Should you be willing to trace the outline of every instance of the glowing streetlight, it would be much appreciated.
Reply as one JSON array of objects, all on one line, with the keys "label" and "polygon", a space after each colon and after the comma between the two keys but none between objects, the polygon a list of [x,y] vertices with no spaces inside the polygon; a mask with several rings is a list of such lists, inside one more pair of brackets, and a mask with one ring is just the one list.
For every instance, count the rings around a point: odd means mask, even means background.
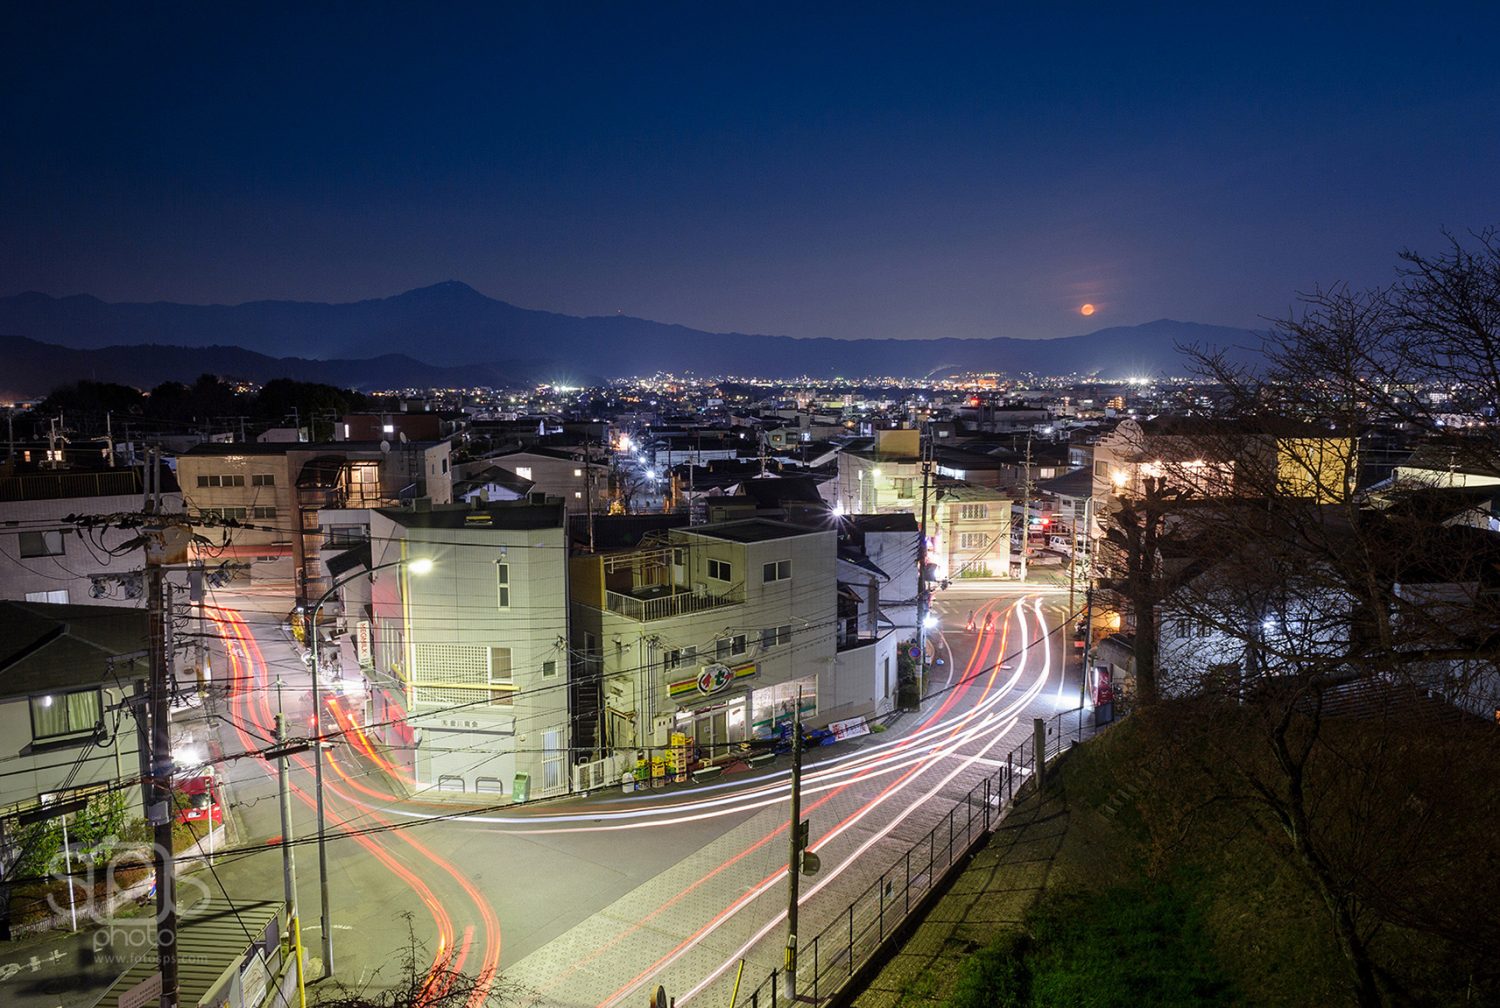
[{"label": "glowing streetlight", "polygon": [[334,582],[312,607],[309,623],[312,681],[313,725],[313,750],[316,799],[317,840],[321,909],[321,934],[323,957],[323,979],[333,975],[332,927],[326,849],[326,827],[323,776],[322,704],[320,686],[319,635],[317,629],[317,618],[320,610],[338,588],[355,579],[392,567],[405,566],[410,573],[418,575],[429,573],[434,565],[430,558],[420,557],[392,561],[376,565],[365,571],[356,571]]}]

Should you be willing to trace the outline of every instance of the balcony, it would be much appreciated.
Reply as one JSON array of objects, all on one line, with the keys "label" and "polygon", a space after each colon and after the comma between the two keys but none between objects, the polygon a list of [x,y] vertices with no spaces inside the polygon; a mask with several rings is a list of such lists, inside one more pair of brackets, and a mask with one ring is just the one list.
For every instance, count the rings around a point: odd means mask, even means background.
[{"label": "balcony", "polygon": [[609,610],[637,622],[646,622],[710,610],[739,603],[741,599],[732,594],[716,594],[705,591],[674,590],[669,588],[643,589],[633,595],[606,591],[606,605]]}]

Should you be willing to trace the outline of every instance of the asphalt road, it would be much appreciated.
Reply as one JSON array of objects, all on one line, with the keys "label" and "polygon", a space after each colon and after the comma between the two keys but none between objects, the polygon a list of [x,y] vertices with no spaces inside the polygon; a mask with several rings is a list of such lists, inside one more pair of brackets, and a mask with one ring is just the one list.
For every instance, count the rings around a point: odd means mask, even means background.
[{"label": "asphalt road", "polygon": [[[331,752],[325,771],[335,962],[339,979],[355,985],[390,977],[411,936],[423,945],[422,964],[441,958],[471,973],[496,968],[540,1003],[582,1006],[633,1003],[660,982],[681,1002],[719,1003],[727,967],[746,958],[747,982],[780,963],[785,881],[788,762],[712,786],[687,786],[625,797],[616,794],[546,803],[519,815],[486,813],[437,823],[421,817],[463,811],[451,804],[403,800],[374,753],[346,743]],[[803,801],[824,871],[802,889],[805,927],[820,926],[891,865],[1030,731],[1030,718],[1077,706],[1078,671],[1063,668],[1067,593],[964,587],[939,594],[932,607],[942,620],[922,711],[903,715],[892,731],[809,752]],[[229,647],[223,657],[242,687],[224,710],[219,736],[226,755],[261,748],[270,737],[277,679],[282,680],[281,704],[291,718],[307,721],[308,672],[271,612],[215,613]],[[238,831],[235,848],[265,848],[224,856],[203,880],[215,902],[281,895],[279,823],[274,765],[253,757],[227,763],[222,774]],[[0,1001],[28,1008],[84,1008],[112,978],[110,966],[91,961],[88,936],[65,936],[14,945],[0,962]],[[321,969],[316,848],[301,842],[294,847],[302,921],[312,977]],[[314,835],[310,761],[293,757],[293,836]],[[997,615],[991,632],[965,630],[970,609]]]}]

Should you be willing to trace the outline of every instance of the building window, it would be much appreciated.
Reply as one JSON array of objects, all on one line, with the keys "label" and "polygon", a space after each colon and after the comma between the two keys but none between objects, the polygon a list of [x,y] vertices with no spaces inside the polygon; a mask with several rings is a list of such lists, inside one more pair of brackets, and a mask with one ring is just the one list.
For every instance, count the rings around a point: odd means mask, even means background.
[{"label": "building window", "polygon": [[200,509],[200,513],[203,517],[224,520],[228,519],[243,520],[249,515],[246,507],[210,507]]},{"label": "building window", "polygon": [[101,719],[101,706],[99,690],[83,690],[61,694],[53,694],[31,697],[30,704],[33,738],[39,740],[72,736],[92,732]]},{"label": "building window", "polygon": [[575,499],[581,499],[583,495],[581,491],[575,491],[574,494]]},{"label": "building window", "polygon": [[532,467],[526,466],[516,466],[515,471],[516,475],[522,479],[533,480],[533,472]]},{"label": "building window", "polygon": [[277,515],[277,509],[273,506],[257,506],[252,508],[252,516],[257,519],[275,519]]},{"label": "building window", "polygon": [[731,582],[733,577],[732,566],[729,562],[710,558],[707,562],[707,577],[724,582]]},{"label": "building window", "polygon": [[502,609],[509,609],[510,603],[508,564],[504,563],[496,563],[497,577],[497,606]]},{"label": "building window", "polygon": [[491,704],[502,706],[509,706],[513,704],[515,689],[511,663],[511,649],[507,647],[492,647],[488,648],[489,654],[489,663],[488,680]]},{"label": "building window", "polygon": [[792,629],[790,625],[784,625],[779,627],[763,629],[761,636],[761,648],[769,648],[786,644],[790,642]]},{"label": "building window", "polygon": [[959,549],[970,550],[983,549],[987,544],[988,538],[985,533],[959,533],[958,538]]},{"label": "building window", "polygon": [[721,660],[729,657],[744,655],[748,650],[748,637],[744,633],[722,638],[716,641],[716,658]]},{"label": "building window", "polygon": [[905,499],[913,497],[914,485],[914,478],[908,477],[904,478],[894,478],[892,481],[897,497]]},{"label": "building window", "polygon": [[328,546],[343,546],[356,545],[365,541],[367,537],[365,527],[358,525],[333,525],[328,528]]},{"label": "building window", "polygon": [[27,592],[25,598],[27,602],[52,603],[57,604],[67,604],[69,600],[69,593],[67,589],[57,589],[33,592]]},{"label": "building window", "polygon": [[584,474],[582,469],[575,468],[573,471],[573,476],[576,478],[582,477]]},{"label": "building window", "polygon": [[395,433],[395,426],[392,424],[383,424],[382,429],[383,433],[388,435]]},{"label": "building window", "polygon": [[763,564],[763,583],[769,583],[791,579],[791,560],[781,560]]},{"label": "building window", "polygon": [[448,472],[449,466],[449,459],[445,457],[441,459],[441,472],[445,474]]},{"label": "building window", "polygon": [[251,479],[251,485],[254,487],[269,487],[275,485],[275,479],[274,474],[252,474]]},{"label": "building window", "polygon": [[241,474],[212,474],[197,476],[197,486],[201,488],[240,487],[245,487],[245,476]]},{"label": "building window", "polygon": [[547,660],[542,663],[541,674],[543,678],[550,678],[556,676],[557,668],[557,664],[555,660]]},{"label": "building window", "polygon": [[961,504],[959,510],[959,517],[963,520],[979,520],[988,518],[988,507],[984,504]]},{"label": "building window", "polygon": [[19,550],[21,558],[29,558],[64,555],[65,550],[62,530],[19,532]]},{"label": "building window", "polygon": [[665,665],[668,670],[694,664],[696,659],[696,646],[689,646],[679,649],[670,649],[665,654]]}]

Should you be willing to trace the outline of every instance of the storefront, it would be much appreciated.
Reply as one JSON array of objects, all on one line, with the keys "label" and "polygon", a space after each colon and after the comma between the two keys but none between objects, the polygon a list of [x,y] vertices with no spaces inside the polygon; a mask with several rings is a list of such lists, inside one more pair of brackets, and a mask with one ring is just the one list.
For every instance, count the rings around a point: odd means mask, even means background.
[{"label": "storefront", "polygon": [[669,696],[679,706],[673,718],[672,730],[689,736],[697,746],[700,757],[706,759],[723,755],[729,746],[747,740],[747,716],[750,705],[750,691],[746,688],[758,672],[755,662],[732,667],[722,664],[705,665],[696,677],[667,684]]},{"label": "storefront", "polygon": [[790,724],[800,699],[800,718],[805,725],[814,719],[818,710],[818,678],[815,675],[754,690],[751,696],[751,730],[756,737],[773,737],[781,733],[783,726]]}]

